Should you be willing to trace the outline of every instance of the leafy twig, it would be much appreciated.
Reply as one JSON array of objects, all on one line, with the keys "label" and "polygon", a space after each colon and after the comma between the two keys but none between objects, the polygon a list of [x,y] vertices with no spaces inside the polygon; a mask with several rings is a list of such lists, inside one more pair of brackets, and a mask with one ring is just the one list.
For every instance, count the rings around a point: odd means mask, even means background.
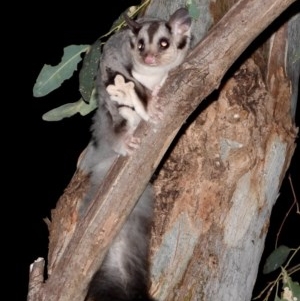
[{"label": "leafy twig", "polygon": [[[103,35],[99,38],[100,40],[110,35],[116,31],[118,31],[125,25],[125,21],[123,18],[122,21],[117,23],[117,25],[113,27],[112,28],[110,31]],[[131,17],[135,16],[145,7],[152,1],[150,0],[146,0],[145,2],[138,6],[137,7],[133,12],[130,12],[130,8],[129,11],[129,17]]]}]

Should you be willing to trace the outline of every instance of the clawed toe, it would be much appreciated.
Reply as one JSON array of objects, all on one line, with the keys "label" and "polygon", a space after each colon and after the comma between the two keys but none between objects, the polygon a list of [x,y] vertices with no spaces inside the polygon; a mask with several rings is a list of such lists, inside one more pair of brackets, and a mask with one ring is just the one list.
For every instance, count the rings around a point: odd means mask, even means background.
[{"label": "clawed toe", "polygon": [[135,137],[132,135],[128,135],[125,139],[125,146],[128,154],[130,154],[135,150],[139,148],[140,144],[140,139],[136,137]]}]

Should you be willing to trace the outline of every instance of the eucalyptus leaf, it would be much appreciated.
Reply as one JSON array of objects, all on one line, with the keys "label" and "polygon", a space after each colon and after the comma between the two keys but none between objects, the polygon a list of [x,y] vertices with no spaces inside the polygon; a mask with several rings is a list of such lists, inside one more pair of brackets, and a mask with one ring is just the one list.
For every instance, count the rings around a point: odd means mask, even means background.
[{"label": "eucalyptus leaf", "polygon": [[61,62],[56,66],[47,65],[45,64],[39,74],[35,84],[33,88],[33,95],[36,97],[41,97],[46,95],[61,86],[62,83],[67,79],[69,79],[77,68],[78,63],[82,60],[81,56],[80,56],[82,52],[86,52],[90,46],[88,45],[71,45],[64,48],[64,53]]},{"label": "eucalyptus leaf", "polygon": [[271,253],[267,259],[265,264],[263,268],[263,273],[266,274],[267,274],[274,271],[281,266],[285,262],[288,257],[289,253],[290,253],[291,249],[286,246],[282,245],[281,245]]},{"label": "eucalyptus leaf", "polygon": [[95,109],[97,108],[97,104],[96,99],[93,95],[89,103],[87,103],[81,98],[76,102],[72,103],[68,103],[56,108],[49,111],[42,116],[43,121],[59,121],[65,118],[68,118],[78,113],[83,116],[87,115]]},{"label": "eucalyptus leaf", "polygon": [[195,20],[197,20],[198,19],[200,15],[200,11],[198,7],[195,2],[195,0],[188,0],[187,2],[187,6],[189,13],[190,16]]},{"label": "eucalyptus leaf", "polygon": [[286,277],[286,282],[284,286],[284,288],[288,287],[291,292],[294,298],[295,297],[298,298],[294,300],[300,300],[300,286],[298,282],[294,282],[291,277]]},{"label": "eucalyptus leaf", "polygon": [[90,48],[88,52],[85,55],[81,69],[79,73],[79,90],[85,102],[89,102],[91,97],[94,86],[95,79],[98,69],[101,53],[101,46],[102,42],[99,38]]},{"label": "eucalyptus leaf", "polygon": [[293,294],[293,296],[297,298],[296,300],[300,300],[300,286],[298,282],[291,281],[290,286],[291,290]]}]

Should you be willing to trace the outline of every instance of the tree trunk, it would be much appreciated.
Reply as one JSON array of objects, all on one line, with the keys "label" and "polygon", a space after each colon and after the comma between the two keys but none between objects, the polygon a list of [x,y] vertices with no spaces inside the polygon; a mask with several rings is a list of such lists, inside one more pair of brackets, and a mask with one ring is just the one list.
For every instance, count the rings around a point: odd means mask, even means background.
[{"label": "tree trunk", "polygon": [[[280,186],[294,151],[297,131],[293,121],[298,93],[299,67],[300,16],[294,0],[241,0],[232,6],[232,1],[200,1],[196,4],[201,15],[194,25],[195,46],[183,65],[170,75],[160,94],[165,110],[165,120],[153,130],[150,125],[142,123],[136,133],[143,139],[139,151],[132,157],[118,159],[108,176],[105,185],[99,188],[98,196],[84,218],[79,220],[77,206],[85,192],[88,176],[78,170],[52,213],[51,222],[48,221],[50,234],[47,281],[43,283],[43,259],[33,263],[30,278],[28,300],[82,301],[90,278],[100,264],[111,241],[117,233],[158,165],[157,176],[154,185],[156,192],[156,216],[153,226],[151,255],[152,273],[151,293],[157,300],[222,300],[250,300],[267,231],[271,211],[277,197]],[[184,5],[184,1],[156,0],[148,7],[146,14],[159,16],[165,18],[178,7]],[[214,23],[206,38],[197,43]],[[141,175],[136,186],[136,174]]]}]

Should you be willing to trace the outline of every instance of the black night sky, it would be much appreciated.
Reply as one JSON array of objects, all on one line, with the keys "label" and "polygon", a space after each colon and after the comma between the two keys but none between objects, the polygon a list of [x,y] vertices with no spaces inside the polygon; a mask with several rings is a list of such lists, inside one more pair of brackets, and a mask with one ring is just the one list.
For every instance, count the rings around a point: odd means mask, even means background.
[{"label": "black night sky", "polygon": [[[62,87],[41,98],[32,97],[32,89],[43,64],[57,65],[60,61],[64,47],[74,44],[91,44],[99,37],[108,31],[113,21],[130,5],[139,4],[139,0],[117,0],[110,4],[105,2],[105,9],[92,4],[84,3],[84,7],[72,7],[72,11],[62,11],[57,7],[38,7],[32,20],[26,20],[20,27],[18,34],[25,38],[28,57],[22,59],[21,66],[25,64],[21,71],[21,76],[26,83],[21,85],[25,91],[19,91],[17,86],[18,106],[17,115],[21,125],[17,134],[22,142],[19,146],[19,156],[16,162],[19,173],[16,183],[20,181],[20,186],[12,189],[11,195],[17,194],[19,231],[14,237],[16,254],[15,272],[17,276],[16,301],[26,301],[29,265],[39,257],[47,257],[48,235],[46,225],[42,219],[50,215],[50,210],[55,207],[56,202],[69,182],[75,170],[78,157],[87,144],[90,138],[89,130],[91,119],[91,115],[84,117],[79,115],[57,122],[47,122],[42,120],[42,115],[46,112],[65,103],[77,101],[80,97],[78,90],[78,72],[69,80],[64,83]],[[287,177],[281,190],[281,194],[273,211],[270,230],[270,234],[267,239],[269,246],[269,253],[274,247],[274,239],[281,223],[293,202],[293,198]],[[300,243],[299,231],[300,227],[299,218],[294,207],[291,212],[282,231],[280,238],[280,244],[285,244],[291,247],[297,247]],[[299,170],[300,153],[298,147],[294,156],[289,170],[298,196],[299,204],[300,192],[299,185],[300,181]],[[298,105],[296,123],[299,127],[299,107]],[[266,280],[262,278],[262,284]],[[14,207],[12,212],[17,211]]]}]

